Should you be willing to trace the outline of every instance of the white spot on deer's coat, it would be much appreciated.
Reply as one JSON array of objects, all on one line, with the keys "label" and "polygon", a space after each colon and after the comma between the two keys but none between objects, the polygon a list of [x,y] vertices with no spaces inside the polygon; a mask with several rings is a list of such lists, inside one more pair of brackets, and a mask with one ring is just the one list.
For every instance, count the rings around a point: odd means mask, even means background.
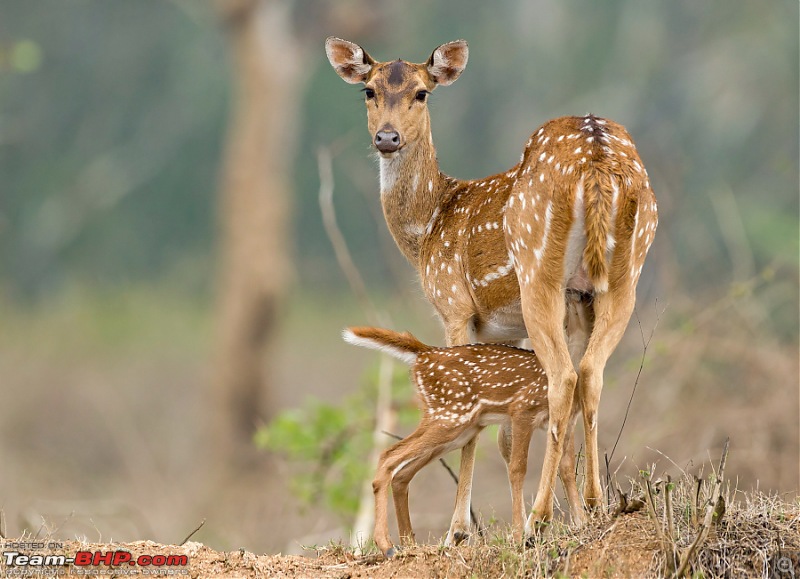
[{"label": "white spot on deer's coat", "polygon": [[552,201],[548,203],[545,213],[545,221],[541,244],[539,248],[534,249],[534,255],[537,261],[540,262],[544,251],[546,247],[550,230],[552,219]]}]

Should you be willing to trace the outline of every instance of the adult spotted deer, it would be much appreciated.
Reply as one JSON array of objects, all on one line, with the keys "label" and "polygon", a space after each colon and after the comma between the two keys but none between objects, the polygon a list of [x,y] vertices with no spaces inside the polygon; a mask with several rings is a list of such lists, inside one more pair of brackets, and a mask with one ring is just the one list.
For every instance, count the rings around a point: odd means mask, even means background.
[{"label": "adult spotted deer", "polygon": [[[384,351],[411,365],[410,373],[419,397],[422,418],[414,432],[382,453],[373,484],[375,496],[375,543],[388,558],[395,552],[389,535],[387,511],[388,489],[391,484],[401,542],[413,542],[414,537],[408,507],[408,485],[419,470],[443,454],[462,447],[489,424],[501,424],[511,435],[510,446],[500,440],[500,450],[506,462],[512,498],[512,524],[515,540],[522,540],[524,516],[523,483],[527,468],[528,448],[533,430],[547,424],[547,377],[533,352],[504,345],[483,344],[436,348],[424,344],[410,334],[368,327],[347,328],[343,334],[345,342]],[[574,445],[568,445],[562,456],[560,468],[571,509],[580,509],[580,498],[576,487]],[[571,421],[573,425],[577,413],[573,410]]]},{"label": "adult spotted deer", "polygon": [[[424,292],[443,322],[448,346],[480,341],[513,341],[528,337],[548,379],[549,431],[540,483],[526,530],[530,534],[534,523],[552,518],[554,484],[565,441],[573,442],[568,427],[576,387],[584,424],[586,460],[585,503],[592,508],[602,503],[597,446],[597,415],[605,364],[621,338],[634,308],[636,285],[657,226],[656,202],[646,172],[627,131],[615,122],[591,115],[553,119],[536,130],[527,142],[518,164],[507,171],[480,180],[458,180],[440,172],[432,139],[427,101],[435,87],[454,83],[469,60],[467,44],[463,39],[438,46],[424,64],[403,61],[377,62],[358,45],[331,36],[326,43],[326,53],[336,72],[348,83],[363,83],[368,125],[380,162],[380,196],[388,227],[402,253],[418,271]],[[458,542],[469,536],[469,507],[476,437],[463,447],[456,507],[447,541]],[[579,317],[586,324],[564,330],[567,303],[585,310]],[[499,439],[509,445],[511,435],[501,428]]]}]

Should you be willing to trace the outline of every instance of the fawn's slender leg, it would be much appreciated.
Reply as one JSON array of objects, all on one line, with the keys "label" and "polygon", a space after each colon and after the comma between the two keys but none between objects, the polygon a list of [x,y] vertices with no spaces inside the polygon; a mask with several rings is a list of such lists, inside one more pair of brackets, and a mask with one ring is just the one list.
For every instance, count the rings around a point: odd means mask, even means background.
[{"label": "fawn's slender leg", "polygon": [[584,491],[584,498],[589,509],[602,505],[602,493],[599,474],[599,460],[597,450],[597,412],[603,384],[603,372],[605,365],[621,338],[628,324],[635,302],[635,288],[626,284],[620,284],[612,287],[609,292],[597,294],[594,299],[594,309],[595,315],[594,330],[585,354],[580,364],[580,389],[579,396],[582,406],[585,435],[586,467],[586,479]]},{"label": "fawn's slender leg", "polygon": [[[582,292],[567,291],[565,297],[566,312],[564,325],[568,349],[573,366],[577,371],[586,351],[593,328],[594,322],[594,311],[592,301]],[[575,453],[574,430],[577,419],[575,405],[579,403],[578,398],[581,391],[581,376],[578,372],[578,380],[573,401],[572,417],[570,421],[570,436],[566,441],[559,468],[559,473],[569,504],[573,523],[581,525],[584,519],[583,504],[577,489],[575,466]]]},{"label": "fawn's slender leg", "polygon": [[[471,494],[474,470],[475,454],[479,432],[461,449],[459,476],[455,505],[450,527],[444,545],[457,545],[469,539],[471,524],[470,510],[471,504]],[[445,325],[446,337],[448,346],[469,344],[472,340],[469,329],[469,319],[460,319],[458,320],[446,320]]]},{"label": "fawn's slender leg", "polygon": [[[417,462],[423,448],[426,454],[430,454],[433,444],[425,444],[425,431],[423,422],[412,434],[388,448],[381,454],[373,483],[373,490],[375,498],[375,520],[374,539],[379,549],[388,557],[394,553],[389,530],[387,509],[389,487],[397,471],[412,462]],[[407,513],[407,495],[404,507]],[[405,533],[410,534],[410,519],[409,528]],[[398,509],[397,502],[394,508]]]},{"label": "fawn's slender leg", "polygon": [[[559,476],[565,491],[570,508],[571,516],[573,523],[579,526],[583,524],[584,520],[583,503],[577,488],[576,475],[576,459],[575,450],[574,431],[577,420],[577,414],[573,409],[573,415],[569,427],[570,435],[565,441],[565,445],[559,467]],[[573,401],[573,405],[577,404],[577,401]]]},{"label": "fawn's slender leg", "polygon": [[410,517],[408,499],[408,487],[410,482],[420,469],[428,464],[439,455],[438,449],[427,445],[424,438],[421,446],[425,445],[424,450],[420,455],[395,471],[391,481],[393,499],[395,507],[399,533],[400,543],[404,545],[413,544],[415,540]]},{"label": "fawn's slender leg", "polygon": [[512,428],[510,422],[504,422],[499,425],[497,442],[499,450],[507,466],[511,459]]},{"label": "fawn's slender leg", "polygon": [[[577,488],[576,475],[576,461],[574,441],[574,430],[578,414],[574,412],[574,405],[578,403],[573,400],[573,416],[570,422],[569,433],[566,439],[559,468],[559,473],[569,504],[573,523],[580,526],[584,521],[582,500]],[[511,458],[512,434],[510,424],[502,423],[498,431],[498,447],[509,471],[509,483],[511,480],[510,464]],[[511,488],[512,504],[514,499],[514,489]]]},{"label": "fawn's slender leg", "polygon": [[507,465],[512,497],[512,527],[515,541],[521,542],[523,537],[525,514],[525,509],[523,487],[527,468],[528,452],[533,426],[531,416],[525,412],[521,412],[513,418],[511,426],[512,431],[510,460]]},{"label": "fawn's slender leg", "polygon": [[472,483],[476,447],[479,432],[461,449],[461,460],[459,474],[459,481],[454,512],[448,534],[445,541],[445,545],[457,545],[469,539],[471,521],[470,512]]},{"label": "fawn's slender leg", "polygon": [[510,422],[504,422],[499,425],[497,440],[499,451],[504,460],[506,466],[512,500],[512,507],[513,509],[514,495],[514,489],[511,483],[512,479],[511,474],[512,444],[513,437],[512,432],[512,426]]}]

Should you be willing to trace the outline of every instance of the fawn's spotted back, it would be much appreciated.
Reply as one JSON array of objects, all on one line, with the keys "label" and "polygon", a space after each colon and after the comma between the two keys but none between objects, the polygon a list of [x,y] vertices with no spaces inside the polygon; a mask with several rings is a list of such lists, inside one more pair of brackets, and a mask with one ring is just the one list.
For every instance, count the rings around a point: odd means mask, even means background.
[{"label": "fawn's spotted back", "polygon": [[478,414],[485,413],[507,414],[509,407],[517,405],[528,408],[532,414],[547,413],[547,382],[546,377],[533,352],[502,345],[482,344],[441,348],[434,348],[418,355],[411,368],[411,374],[422,401],[422,406],[427,418],[447,424],[467,424]]}]

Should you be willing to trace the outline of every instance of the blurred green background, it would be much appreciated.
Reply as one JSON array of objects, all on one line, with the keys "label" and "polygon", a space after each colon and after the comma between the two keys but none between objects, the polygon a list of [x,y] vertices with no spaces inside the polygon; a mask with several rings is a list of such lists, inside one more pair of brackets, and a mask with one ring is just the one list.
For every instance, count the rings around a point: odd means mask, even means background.
[{"label": "blurred green background", "polygon": [[[45,519],[55,534],[178,541],[205,516],[211,520],[197,537],[219,547],[282,549],[295,538],[328,532],[334,522],[291,501],[284,482],[294,465],[267,456],[244,477],[205,476],[216,467],[203,464],[216,411],[210,389],[216,357],[217,304],[227,254],[220,247],[220,200],[227,126],[237,103],[232,55],[240,6],[267,6],[256,29],[264,40],[264,59],[293,69],[291,90],[267,102],[286,114],[280,170],[287,176],[283,194],[292,207],[286,222],[286,277],[263,385],[272,392],[264,416],[300,405],[310,396],[332,401],[355,388],[372,358],[339,342],[340,327],[366,321],[336,262],[319,212],[317,150],[327,146],[334,153],[335,203],[341,228],[369,290],[398,329],[411,329],[427,342],[442,343],[442,333],[382,220],[361,95],[338,78],[325,59],[323,40],[333,34],[361,43],[375,58],[421,61],[440,43],[462,37],[470,43],[469,67],[455,85],[437,90],[430,99],[433,133],[443,172],[474,179],[512,166],[532,130],[551,117],[592,112],[622,122],[635,139],[659,202],[660,227],[639,287],[638,307],[645,335],[659,322],[622,444],[629,462],[650,460],[656,448],[684,467],[732,435],[731,470],[743,486],[798,493],[798,302],[798,155],[798,2],[587,0],[383,2],[143,0],[0,0],[0,500],[6,537],[37,528]],[[601,421],[601,447],[613,445],[641,356],[642,341],[635,320],[608,369]],[[487,436],[474,500],[505,513],[504,471]],[[439,534],[447,525],[452,489],[441,482],[441,494],[422,526]],[[534,489],[540,454],[533,453],[527,489]],[[278,517],[286,523],[278,532],[268,523]]]}]

